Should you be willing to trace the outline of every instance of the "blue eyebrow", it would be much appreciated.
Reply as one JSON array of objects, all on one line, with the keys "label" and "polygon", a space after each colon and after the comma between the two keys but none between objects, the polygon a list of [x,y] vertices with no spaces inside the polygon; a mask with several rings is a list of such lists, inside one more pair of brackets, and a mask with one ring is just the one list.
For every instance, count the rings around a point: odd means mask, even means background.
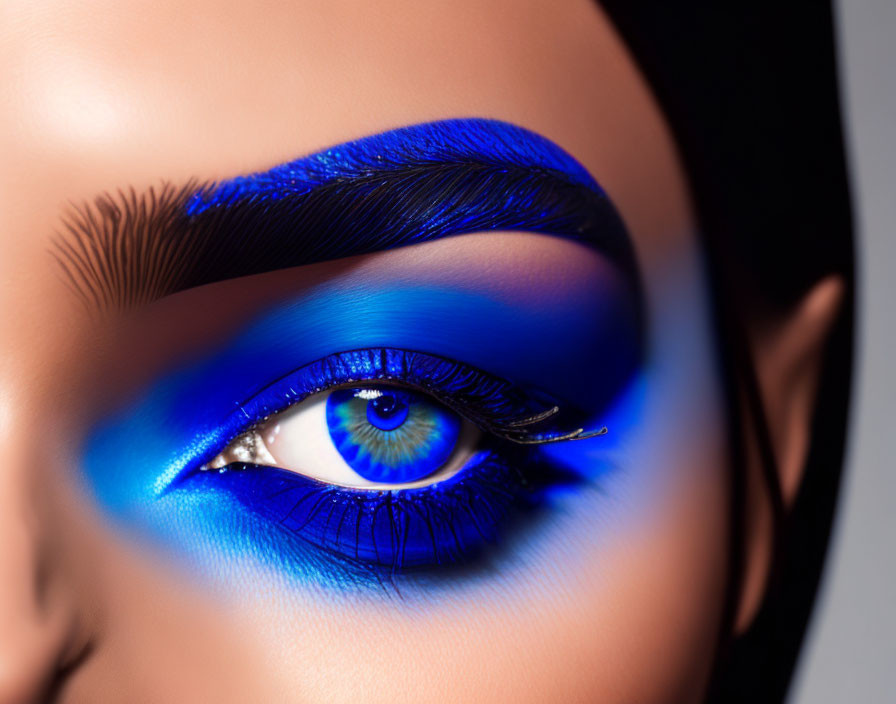
[{"label": "blue eyebrow", "polygon": [[358,139],[275,167],[270,170],[228,180],[195,194],[187,205],[187,214],[196,215],[215,207],[231,205],[249,197],[263,200],[305,195],[316,188],[340,179],[357,179],[388,171],[402,171],[408,168],[468,163],[503,169],[511,167],[551,173],[575,186],[586,188],[605,197],[603,190],[579,163],[554,143],[529,130],[502,121],[470,118],[449,120],[413,125]]},{"label": "blue eyebrow", "polygon": [[107,194],[69,213],[64,223],[67,234],[56,239],[56,257],[76,290],[89,306],[125,308],[203,284],[479,231],[516,230],[562,236],[586,243],[606,255],[638,290],[635,259],[626,228],[606,193],[575,159],[548,139],[526,129],[496,120],[472,118],[440,121],[404,127],[342,144],[265,171],[205,186],[194,183],[143,193]]}]

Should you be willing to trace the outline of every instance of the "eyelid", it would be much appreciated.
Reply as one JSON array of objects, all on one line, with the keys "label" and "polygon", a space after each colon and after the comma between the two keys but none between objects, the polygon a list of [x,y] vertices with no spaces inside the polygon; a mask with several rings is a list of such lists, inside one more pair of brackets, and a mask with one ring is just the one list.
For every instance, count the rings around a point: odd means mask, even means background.
[{"label": "eyelid", "polygon": [[397,348],[368,348],[332,354],[295,370],[263,387],[252,397],[242,402],[222,425],[235,426],[224,443],[218,443],[191,462],[182,475],[190,474],[215,457],[234,440],[264,422],[267,418],[282,412],[312,396],[337,387],[363,384],[390,383],[426,393],[492,436],[518,444],[536,444],[588,437],[605,433],[605,428],[584,432],[581,412],[537,390],[527,389],[460,362],[431,354]]}]

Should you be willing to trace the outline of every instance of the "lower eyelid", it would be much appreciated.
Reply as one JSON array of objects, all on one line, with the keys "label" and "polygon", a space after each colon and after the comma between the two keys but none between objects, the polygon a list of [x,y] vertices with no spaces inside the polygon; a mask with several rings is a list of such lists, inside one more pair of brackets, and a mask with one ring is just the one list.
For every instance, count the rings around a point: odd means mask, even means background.
[{"label": "lower eyelid", "polygon": [[541,508],[553,484],[568,482],[570,478],[536,462],[531,451],[516,451],[509,458],[496,451],[486,450],[450,480],[417,489],[370,491],[337,487],[276,468],[248,466],[229,467],[218,474],[195,474],[181,488],[209,488],[231,494],[244,508],[337,562],[340,568],[379,569],[393,575],[484,564],[494,555],[499,554],[507,534],[529,514]]}]

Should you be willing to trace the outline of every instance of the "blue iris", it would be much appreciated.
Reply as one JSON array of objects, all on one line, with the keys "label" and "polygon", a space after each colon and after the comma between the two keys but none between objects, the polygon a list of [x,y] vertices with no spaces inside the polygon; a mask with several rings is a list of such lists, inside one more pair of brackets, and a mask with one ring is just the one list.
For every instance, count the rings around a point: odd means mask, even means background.
[{"label": "blue iris", "polygon": [[377,483],[396,484],[417,481],[434,473],[446,463],[457,445],[461,423],[459,416],[425,395],[390,386],[335,390],[328,396],[326,407],[327,426],[334,445],[348,465],[363,478]]}]

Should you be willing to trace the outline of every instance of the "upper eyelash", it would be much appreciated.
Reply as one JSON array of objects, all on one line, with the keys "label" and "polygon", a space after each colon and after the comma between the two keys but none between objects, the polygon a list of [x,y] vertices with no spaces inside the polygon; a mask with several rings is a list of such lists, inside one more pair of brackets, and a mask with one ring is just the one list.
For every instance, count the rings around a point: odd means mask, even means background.
[{"label": "upper eyelash", "polygon": [[[607,433],[606,426],[588,431],[579,423],[563,429],[564,418],[572,415],[577,421],[576,410],[559,403],[543,392],[524,389],[508,381],[462,363],[435,355],[397,348],[359,349],[336,353],[301,367],[272,382],[241,403],[233,415],[240,415],[246,420],[225,445],[255,428],[272,416],[282,412],[315,394],[339,387],[380,382],[389,382],[426,393],[493,436],[518,444],[539,444],[574,439],[583,439]],[[213,452],[207,452],[195,465],[207,461],[224,448],[218,448]]]}]

